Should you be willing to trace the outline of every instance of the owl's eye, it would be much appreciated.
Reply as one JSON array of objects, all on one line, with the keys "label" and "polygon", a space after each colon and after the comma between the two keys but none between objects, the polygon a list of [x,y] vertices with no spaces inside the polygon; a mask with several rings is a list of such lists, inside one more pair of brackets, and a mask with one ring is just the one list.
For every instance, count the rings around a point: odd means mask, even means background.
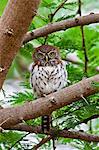
[{"label": "owl's eye", "polygon": [[39,59],[43,59],[44,58],[44,54],[40,52],[38,53],[36,53],[36,58]]},{"label": "owl's eye", "polygon": [[53,59],[54,58],[56,57],[56,52],[49,52],[48,54],[49,58]]}]

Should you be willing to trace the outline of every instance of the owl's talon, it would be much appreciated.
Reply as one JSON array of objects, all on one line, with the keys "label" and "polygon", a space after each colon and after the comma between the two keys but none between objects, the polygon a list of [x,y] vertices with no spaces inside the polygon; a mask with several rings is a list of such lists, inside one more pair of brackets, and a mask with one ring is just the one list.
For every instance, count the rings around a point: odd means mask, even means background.
[{"label": "owl's talon", "polygon": [[70,80],[66,80],[68,81],[66,82],[70,84],[72,82]]},{"label": "owl's talon", "polygon": [[46,94],[42,94],[44,95],[42,96],[46,98],[48,96]]}]

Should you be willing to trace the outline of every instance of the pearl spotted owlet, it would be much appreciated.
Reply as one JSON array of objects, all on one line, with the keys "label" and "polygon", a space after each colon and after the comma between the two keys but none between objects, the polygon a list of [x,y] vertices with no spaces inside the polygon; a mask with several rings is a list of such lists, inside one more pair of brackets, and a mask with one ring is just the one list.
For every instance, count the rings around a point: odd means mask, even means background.
[{"label": "pearl spotted owlet", "polygon": [[[57,48],[53,46],[48,45],[44,45],[35,49],[33,55],[33,59],[34,63],[32,64],[31,71],[31,75],[30,80],[34,93],[39,97],[43,97],[41,96],[47,95],[51,93],[59,90],[65,87],[67,83],[67,75],[66,66],[66,62],[62,61],[61,57],[60,57],[58,48]],[[45,118],[45,125],[49,120],[47,115],[45,116],[43,116],[43,121]],[[44,130],[44,120],[43,122],[43,132]],[[49,126],[48,125],[47,130],[49,130]]]}]

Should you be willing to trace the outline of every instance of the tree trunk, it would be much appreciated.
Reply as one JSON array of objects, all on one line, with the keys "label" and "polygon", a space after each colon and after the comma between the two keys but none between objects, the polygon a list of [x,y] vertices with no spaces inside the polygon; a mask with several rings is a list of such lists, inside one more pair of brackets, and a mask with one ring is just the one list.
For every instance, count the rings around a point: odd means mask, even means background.
[{"label": "tree trunk", "polygon": [[0,19],[0,90],[4,81],[9,68],[10,67],[12,62],[18,51],[22,43],[23,38],[28,29],[29,26],[34,16],[36,15],[36,11],[40,2],[40,0],[9,0],[4,12],[1,18]]}]

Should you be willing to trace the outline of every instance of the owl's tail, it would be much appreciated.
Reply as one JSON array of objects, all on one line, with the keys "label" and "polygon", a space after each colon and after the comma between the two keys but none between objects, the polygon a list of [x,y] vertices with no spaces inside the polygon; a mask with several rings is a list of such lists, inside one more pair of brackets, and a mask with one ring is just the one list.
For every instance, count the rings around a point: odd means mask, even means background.
[{"label": "owl's tail", "polygon": [[45,133],[49,131],[50,130],[51,122],[51,115],[44,115],[46,116],[42,116],[42,129],[43,133]]},{"label": "owl's tail", "polygon": [[[43,133],[45,133],[49,131],[50,129],[51,126],[52,128],[52,119],[51,115],[44,115],[46,116],[42,116],[42,129]],[[56,149],[55,142],[55,138],[54,137],[52,138],[53,144],[53,149],[55,150]]]}]

